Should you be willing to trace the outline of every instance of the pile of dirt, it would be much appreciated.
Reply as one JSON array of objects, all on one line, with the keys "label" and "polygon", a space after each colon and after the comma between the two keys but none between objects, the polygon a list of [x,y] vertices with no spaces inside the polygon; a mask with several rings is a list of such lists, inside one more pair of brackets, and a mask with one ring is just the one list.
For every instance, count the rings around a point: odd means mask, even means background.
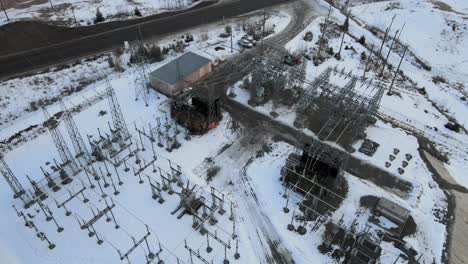
[{"label": "pile of dirt", "polygon": [[373,209],[377,204],[379,200],[379,198],[375,196],[369,195],[365,195],[367,196],[362,196],[360,199],[360,205],[361,207]]}]

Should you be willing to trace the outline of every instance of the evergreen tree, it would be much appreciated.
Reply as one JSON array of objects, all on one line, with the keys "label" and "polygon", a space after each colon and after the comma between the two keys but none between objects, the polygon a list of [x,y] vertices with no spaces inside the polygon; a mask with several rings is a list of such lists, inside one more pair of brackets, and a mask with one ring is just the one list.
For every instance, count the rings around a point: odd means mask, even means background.
[{"label": "evergreen tree", "polygon": [[102,13],[98,7],[96,11],[96,16],[94,22],[95,24],[105,21],[105,19]]},{"label": "evergreen tree", "polygon": [[343,27],[343,31],[346,32],[348,32],[349,28],[349,15],[347,15],[344,23],[342,27]]},{"label": "evergreen tree", "polygon": [[358,41],[360,44],[364,45],[366,41],[364,34],[363,37],[362,35]]},{"label": "evergreen tree", "polygon": [[225,32],[228,36],[229,35],[232,33],[232,27],[228,25],[225,27]]},{"label": "evergreen tree", "polygon": [[143,16],[142,15],[139,9],[137,8],[139,7],[135,7],[134,11],[134,15],[139,17]]}]

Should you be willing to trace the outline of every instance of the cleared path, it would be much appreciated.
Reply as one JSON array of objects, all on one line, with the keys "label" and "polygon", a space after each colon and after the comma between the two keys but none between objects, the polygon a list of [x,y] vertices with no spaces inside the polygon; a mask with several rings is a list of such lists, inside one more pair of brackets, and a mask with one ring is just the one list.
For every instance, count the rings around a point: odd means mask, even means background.
[{"label": "cleared path", "polygon": [[439,183],[440,187],[451,194],[452,198],[449,205],[449,213],[453,218],[449,219],[448,228],[449,233],[448,244],[447,249],[448,247],[449,258],[447,262],[453,264],[463,264],[468,263],[468,190],[456,183],[447,170],[442,162],[424,150],[423,154],[428,164],[436,175],[436,181]]}]

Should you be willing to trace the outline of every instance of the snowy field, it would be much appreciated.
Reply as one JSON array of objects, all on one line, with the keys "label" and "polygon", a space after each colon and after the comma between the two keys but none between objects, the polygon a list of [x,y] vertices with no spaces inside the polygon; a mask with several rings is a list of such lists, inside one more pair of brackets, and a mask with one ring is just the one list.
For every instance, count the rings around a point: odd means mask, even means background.
[{"label": "snowy field", "polygon": [[[417,128],[425,133],[427,137],[446,146],[442,149],[448,152],[449,162],[446,166],[451,170],[452,176],[460,184],[468,188],[468,179],[464,172],[467,168],[467,158],[466,148],[458,147],[468,145],[468,138],[465,132],[456,133],[449,130],[444,126],[451,117],[461,124],[465,124],[467,103],[462,99],[466,93],[466,71],[462,68],[464,64],[463,59],[467,57],[458,41],[466,41],[467,37],[466,26],[466,20],[462,19],[463,15],[456,15],[432,8],[434,6],[418,1],[401,1],[400,6],[410,5],[407,10],[400,8],[386,10],[390,2],[382,2],[359,5],[352,8],[361,8],[361,12],[351,13],[359,19],[366,18],[374,22],[378,20],[382,30],[389,24],[394,12],[396,17],[393,33],[406,22],[401,38],[409,45],[409,49],[424,60],[429,61],[434,58],[427,48],[426,53],[422,50],[430,45],[438,54],[437,66],[433,65],[430,72],[415,66],[414,59],[409,56],[403,61],[401,68],[405,75],[410,78],[412,82],[400,82],[398,77],[394,88],[402,96],[392,96],[384,95],[379,112]],[[367,45],[380,46],[381,40],[376,37],[362,26],[350,20],[349,35],[345,36],[343,46],[354,47],[348,50],[343,49],[342,53],[345,57],[341,61],[329,60],[315,68],[312,63],[308,63],[307,72],[307,78],[312,80],[327,68],[338,65],[339,70],[343,68],[359,76],[363,74],[365,63],[360,57],[362,52],[369,52],[355,40],[365,35]],[[447,25],[441,25],[437,27],[422,27],[427,31],[423,36],[440,37],[437,41],[423,41],[410,31],[413,27],[415,31],[422,29],[418,25],[427,21],[423,19],[407,22],[417,16],[413,13],[422,13],[427,15],[425,19],[431,20],[433,16],[439,17],[443,20],[449,17],[459,22],[460,31],[441,33]],[[318,37],[318,21],[316,21],[286,46],[291,50],[310,50],[317,39],[312,42],[305,43],[302,39],[306,31],[312,31]],[[390,53],[389,62],[395,67],[399,64],[401,50],[394,50]],[[345,18],[338,10],[333,9],[331,20],[343,25]],[[443,76],[451,82],[447,84],[436,84],[430,80],[437,75]],[[339,49],[341,39],[337,37],[330,40],[335,52]],[[387,54],[390,46],[390,40],[383,47],[383,54]],[[377,79],[371,71],[367,76],[367,80]],[[426,95],[419,93],[420,88],[425,88]],[[462,84],[460,89],[455,89],[456,83]],[[434,45],[444,46],[446,49],[439,49]],[[464,5],[460,3],[459,9],[463,10]],[[384,83],[389,87],[389,80]],[[448,34],[450,39],[444,38]],[[407,17],[402,16],[407,13]]]},{"label": "snowy field", "polygon": [[[357,5],[351,8],[351,12],[357,19],[370,26],[374,26],[384,31],[395,14],[394,30],[399,29],[405,24],[401,37],[402,42],[408,45],[411,52],[429,63],[433,67],[430,72],[415,67],[411,59],[405,61],[402,66],[403,71],[417,83],[417,88],[424,87],[427,93],[427,100],[417,100],[414,104],[422,110],[432,111],[429,104],[435,105],[439,109],[443,110],[445,115],[450,117],[466,127],[468,106],[466,102],[467,88],[466,84],[468,68],[468,53],[463,47],[468,46],[468,24],[466,19],[468,15],[468,7],[464,1],[416,1],[407,0],[395,2],[382,2]],[[458,183],[468,187],[468,177],[466,177],[467,156],[451,153],[450,158],[450,164],[446,164],[452,175]],[[441,122],[445,122],[443,115],[439,111],[435,111],[435,118],[430,118],[430,125]],[[460,135],[449,132],[438,126],[451,137],[460,139],[463,145],[467,144],[466,134]],[[413,120],[428,124],[420,115]],[[442,77],[445,81],[436,83],[432,81],[437,77]],[[400,106],[393,98],[390,102],[396,109]],[[396,111],[408,115],[412,115],[413,111]],[[425,101],[426,106],[421,105]]]},{"label": "snowy field", "polygon": [[[167,116],[169,112],[168,98],[151,91],[147,108],[141,99],[135,102],[133,69],[127,66],[128,54],[124,53],[119,59],[125,67],[125,73],[112,72],[105,57],[86,61],[81,64],[34,76],[2,82],[2,127],[0,134],[2,140],[8,139],[20,130],[24,132],[14,146],[3,144],[4,159],[10,166],[22,185],[29,189],[30,185],[25,175],[43,185],[40,166],[51,173],[54,159],[59,160],[49,133],[41,129],[33,129],[45,120],[41,110],[31,108],[31,103],[41,97],[51,115],[61,111],[56,98],[63,98],[67,107],[83,107],[73,116],[82,135],[93,139],[109,133],[108,123],[111,119],[107,100],[102,97],[106,87],[103,76],[107,74],[121,104],[124,116],[133,137],[131,149],[141,149],[135,156],[128,159],[129,172],[125,170],[123,165],[115,169],[108,163],[95,163],[95,169],[104,181],[114,181],[118,194],[114,193],[112,185],[103,189],[108,198],[103,198],[98,183],[88,179],[83,171],[73,177],[74,181],[55,193],[48,189],[48,199],[43,203],[51,210],[58,225],[44,220],[45,216],[37,204],[27,210],[22,210],[21,201],[15,201],[16,208],[23,211],[56,247],[53,251],[47,248],[47,243],[36,238],[33,229],[24,227],[24,222],[11,206],[11,191],[6,184],[1,184],[1,210],[4,216],[0,220],[0,252],[4,263],[117,263],[120,253],[124,254],[147,233],[149,248],[143,243],[128,257],[131,262],[142,263],[151,251],[167,263],[191,263],[191,257],[185,243],[202,257],[219,263],[225,259],[225,250],[232,263],[256,263],[263,257],[255,252],[242,213],[232,192],[226,187],[227,181],[215,184],[217,196],[225,199],[224,214],[215,213],[216,225],[205,223],[209,238],[192,229],[192,216],[186,215],[179,220],[169,212],[175,209],[179,201],[178,195],[161,192],[165,202],[161,204],[153,200],[149,181],[162,183],[161,172],[171,174],[171,168],[180,164],[183,185],[194,186],[197,194],[211,201],[211,185],[206,182],[206,159],[214,156],[240,136],[232,128],[231,119],[227,114],[217,128],[202,136],[186,137],[187,133],[183,128],[178,128],[180,134],[176,135],[173,123]],[[213,60],[225,59],[239,51],[237,44],[231,54],[228,39],[218,37],[231,22],[234,44],[243,36],[239,21],[234,20],[192,31],[195,40],[184,50],[196,52]],[[151,141],[139,139],[135,126],[141,129],[151,123],[156,124],[158,118],[171,124],[170,133],[176,137],[182,147],[169,152],[164,148],[156,147],[157,160],[137,177],[132,170],[138,170],[137,158],[148,164],[153,160]],[[98,209],[105,210],[107,203],[115,205],[112,218],[108,214],[93,225],[93,236],[89,237],[88,231],[80,228],[84,221],[91,219]],[[269,13],[269,22],[275,25],[276,32],[280,32],[289,23],[290,17],[284,12]],[[170,52],[163,61],[149,65],[150,71],[160,67],[181,54]],[[83,196],[71,199],[64,208],[56,206],[84,187]],[[59,128],[71,150],[72,143],[67,135],[65,125],[61,124]],[[157,43],[162,46],[173,42],[179,36],[171,36]],[[258,17],[244,18],[242,22],[257,21]],[[234,259],[235,251],[241,254],[239,261]],[[124,185],[117,185],[118,174]],[[206,253],[208,242],[213,252]],[[173,186],[175,192],[180,192],[180,187]],[[25,89],[25,84],[30,84],[33,88]],[[111,176],[105,176],[109,168]],[[69,209],[71,216],[64,215]],[[65,229],[60,232],[56,231],[61,227]],[[85,196],[90,202],[84,203]],[[23,131],[32,126],[29,132]],[[213,49],[221,46],[225,49]],[[194,263],[202,263],[196,259]],[[102,245],[97,244],[102,239]]]},{"label": "snowy field", "polygon": [[[270,263],[279,255],[298,264],[321,263],[339,263],[336,258],[321,253],[319,249],[326,231],[324,225],[314,226],[313,222],[302,223],[297,217],[301,195],[292,193],[285,199],[280,173],[290,154],[296,151],[295,147],[283,142],[275,142],[263,133],[242,131],[226,112],[222,121],[205,135],[187,137],[187,131],[175,125],[169,117],[169,99],[151,90],[148,108],[141,100],[135,101],[133,69],[129,64],[129,54],[125,50],[118,60],[126,71],[114,73],[104,56],[53,71],[0,83],[0,138],[5,159],[24,186],[31,187],[25,175],[36,181],[43,178],[40,166],[49,172],[54,159],[59,160],[49,133],[40,127],[45,118],[38,105],[46,105],[51,115],[60,112],[57,98],[63,98],[66,106],[82,108],[73,116],[81,133],[94,139],[109,132],[108,124],[111,120],[108,103],[102,95],[107,87],[103,76],[108,75],[115,90],[132,137],[131,149],[140,151],[128,158],[129,171],[122,165],[114,169],[109,163],[96,162],[95,167],[104,179],[118,182],[118,174],[124,185],[116,185],[117,195],[111,185],[103,190],[109,197],[103,198],[99,187],[91,188],[92,183],[82,171],[62,191],[48,193],[49,197],[44,203],[52,210],[59,227],[64,227],[63,232],[57,232],[57,224],[44,221],[44,214],[37,205],[27,211],[39,230],[57,247],[50,251],[45,241],[39,240],[12,207],[11,191],[2,179],[0,186],[0,263],[119,263],[119,254],[126,252],[148,233],[148,247],[143,241],[129,256],[131,263],[146,263],[149,250],[167,263],[201,263],[205,263],[196,254],[210,262],[221,264],[227,254],[231,263]],[[381,41],[364,26],[370,24],[383,29],[394,13],[398,13],[394,29],[407,22],[401,39],[409,45],[413,54],[430,63],[433,69],[429,72],[418,67],[412,55],[403,61],[402,69],[409,79],[397,79],[395,90],[400,96],[384,95],[378,113],[412,125],[431,137],[446,140],[451,144],[437,147],[448,155],[449,163],[445,165],[458,183],[468,188],[468,179],[466,175],[468,154],[454,144],[467,144],[468,138],[464,132],[456,133],[444,127],[451,117],[466,126],[466,102],[460,99],[466,90],[453,89],[455,83],[466,81],[465,52],[462,48],[465,41],[467,4],[444,0],[453,10],[424,1],[405,0],[374,3],[355,0],[350,13],[360,19],[360,24],[350,20],[349,34],[345,35],[340,60],[330,58],[317,66],[306,60],[302,66],[306,80],[310,82],[331,66],[359,76],[363,74],[364,64],[360,54],[369,50],[355,40],[364,34],[367,44],[377,44]],[[403,238],[407,245],[417,251],[420,263],[441,263],[446,256],[448,200],[420,155],[418,139],[406,131],[378,118],[376,123],[366,129],[366,137],[381,144],[372,158],[356,151],[351,156],[412,184],[412,189],[404,193],[381,186],[352,173],[345,173],[348,191],[339,208],[328,216],[334,222],[361,232],[370,226],[371,234],[382,230],[369,220],[373,212],[362,204],[361,198],[366,195],[385,198],[408,209],[416,227],[413,233]],[[181,185],[193,187],[198,196],[204,196],[213,209],[219,206],[211,200],[213,187],[217,196],[225,198],[224,214],[214,213],[217,224],[204,223],[209,235],[203,235],[192,228],[194,218],[187,214],[180,219],[171,213],[177,206],[180,196],[163,191],[161,195],[165,201],[161,204],[152,198],[150,183],[165,185],[162,175],[171,174],[178,164],[181,168]],[[193,30],[194,41],[184,48],[214,60],[225,60],[242,50],[236,43],[244,34],[240,24],[259,20],[258,15],[244,20],[231,20]],[[285,48],[291,52],[312,53],[325,18],[321,15],[305,26],[302,32],[286,44]],[[171,151],[153,145],[149,140],[140,138],[136,130],[156,124],[157,120],[167,122],[169,132],[182,146]],[[266,115],[277,112],[276,120],[293,128],[297,108],[268,102],[253,109]],[[382,251],[378,264],[408,263],[398,257],[402,252],[392,243],[381,241]],[[80,228],[83,221],[91,219],[98,207],[102,211],[107,203],[115,204],[112,217],[106,215],[93,225],[95,235],[90,238],[88,230]],[[272,10],[268,15],[268,23],[274,26],[276,34],[284,29],[291,20],[290,13]],[[232,99],[247,106],[251,95],[239,82],[228,90],[237,95]],[[90,202],[84,203],[81,196],[72,199],[67,206],[72,215],[65,215],[67,209],[56,206],[81,188]],[[376,82],[377,74],[374,69],[357,89],[361,93],[367,93]],[[141,11],[164,9],[167,2],[141,2]],[[232,25],[234,49],[230,50],[230,39],[219,37],[226,25]],[[163,61],[149,65],[150,70],[156,69],[180,55],[172,50]],[[287,224],[304,225],[308,231],[304,236],[287,230]],[[108,3],[114,13],[135,8],[118,2]],[[172,35],[156,42],[161,48],[175,42],[181,35]],[[346,18],[334,8],[330,19],[339,26]],[[328,39],[328,46],[338,51],[341,39],[339,34]],[[333,73],[330,82],[341,86],[349,80],[343,76]],[[451,82],[437,85],[430,80],[437,75],[445,76]],[[397,65],[400,57],[398,52],[390,52],[389,63]],[[82,15],[84,24],[95,15],[93,10]],[[133,172],[142,166],[136,159],[143,160],[143,166],[152,163],[138,175]],[[61,124],[59,128],[71,148],[65,125]],[[307,31],[313,32],[313,40],[307,43],[303,38]],[[208,174],[213,167],[220,170],[208,181]],[[328,5],[322,1],[318,5],[326,15]],[[448,25],[455,22],[459,25],[454,32]],[[430,21],[432,27],[419,27],[425,21]],[[302,129],[303,133],[315,137],[313,131]],[[172,184],[173,191],[180,192],[182,187]],[[383,217],[381,224],[389,226],[393,225]],[[360,139],[353,146],[357,149],[363,144]],[[427,95],[419,93],[420,87],[425,87]],[[15,200],[16,208],[21,209],[21,201]],[[209,254],[206,250],[208,244],[214,249]],[[426,37],[443,36],[435,41]],[[237,249],[241,259],[233,258]],[[282,211],[285,206],[289,206],[289,212]],[[194,250],[191,255],[186,245]],[[111,176],[104,175],[109,168]],[[386,43],[384,52],[390,49]],[[153,146],[157,155],[152,154]]]},{"label": "snowy field", "polygon": [[[447,211],[447,202],[443,191],[438,188],[431,173],[421,158],[418,150],[419,145],[416,139],[402,130],[380,121],[366,130],[367,138],[379,143],[380,147],[372,158],[358,152],[354,153],[355,157],[370,163],[400,178],[413,183],[413,189],[409,195],[401,197],[394,192],[389,195],[388,191],[353,176],[348,176],[350,191],[343,207],[335,214],[336,220],[340,219],[340,213],[344,214],[346,223],[350,224],[358,213],[359,199],[364,193],[386,198],[411,209],[412,215],[418,225],[417,233],[404,239],[407,243],[419,251],[426,252],[423,257],[425,263],[440,262],[445,251],[446,225],[441,219],[441,215],[434,214],[435,211]],[[468,139],[464,132],[456,133],[443,126],[448,122],[447,116],[455,116],[457,120],[462,122],[466,116],[466,103],[460,100],[461,94],[455,90],[450,91],[431,82],[431,74],[440,74],[444,76],[457,75],[456,80],[463,81],[465,72],[457,72],[456,67],[462,67],[459,62],[464,59],[462,46],[453,44],[454,53],[449,55],[447,60],[432,58],[428,53],[422,54],[422,58],[431,57],[431,66],[434,62],[433,71],[429,73],[413,65],[411,58],[404,61],[402,67],[406,75],[415,81],[415,85],[397,80],[395,89],[402,96],[383,96],[379,112],[411,125],[425,132],[428,137],[445,138],[449,143],[442,148],[447,154],[450,161],[445,164],[459,184],[468,187],[468,179],[465,172],[466,168],[467,153],[457,147],[457,143],[465,146]],[[314,66],[311,61],[306,61],[306,79],[310,82],[328,67],[334,67],[361,76],[364,70],[364,63],[360,57],[362,52],[368,53],[367,49],[355,40],[364,34],[367,43],[378,45],[379,40],[363,27],[350,21],[350,35],[345,35],[341,61],[331,58],[318,66]],[[298,36],[285,46],[291,52],[307,53],[312,51],[320,34],[319,23],[323,23],[326,18],[319,18],[306,27]],[[275,119],[292,127],[296,116],[294,108],[268,103],[252,108],[269,116],[273,111],[280,115]],[[382,21],[392,15],[384,16],[376,15],[371,8],[376,5],[382,8],[378,11],[382,13],[384,8],[389,2],[353,6],[353,11],[361,7],[361,13],[353,13],[354,16]],[[237,96],[233,99],[247,106],[251,95],[239,82],[230,90]],[[381,257],[382,263],[393,263],[399,252],[388,243],[384,243],[388,254]],[[411,24],[401,17],[400,19],[407,22],[408,32],[403,32],[402,39],[414,37],[414,41],[422,41],[414,34],[410,33],[411,27],[418,27],[422,19],[414,20]],[[414,158],[401,176],[398,171],[406,153]],[[336,53],[339,48],[341,39],[339,35],[327,40]],[[335,8],[332,13],[332,21],[341,25],[345,18]],[[344,85],[348,80],[344,80],[338,75],[332,75],[331,83]],[[391,162],[388,158],[396,147],[403,153]],[[307,31],[312,31],[314,38],[312,42],[307,42],[302,39]],[[399,55],[393,52],[388,59],[394,65],[398,65]],[[445,102],[452,102],[449,107],[441,106],[440,98],[447,98]],[[367,219],[365,214],[359,219],[362,229]],[[419,93],[417,89],[424,86],[429,96]],[[416,43],[409,43],[411,48],[419,56]],[[367,77],[368,81],[377,77],[372,71]],[[440,36],[435,32],[426,32],[425,36]],[[354,147],[358,149],[363,141],[357,141]],[[439,68],[449,74],[433,72]],[[301,129],[304,133],[314,135],[310,130]],[[419,3],[415,6],[421,6],[428,8],[428,4]],[[425,30],[438,30],[433,27],[424,27]],[[440,40],[438,45],[443,46],[445,40]],[[402,15],[395,9],[398,18]],[[384,46],[384,55],[389,48]],[[385,166],[386,161],[391,163],[389,167]],[[408,8],[410,13],[414,13],[414,9]],[[388,18],[382,25],[388,24]],[[459,41],[463,41],[465,37],[460,37]],[[357,91],[363,88],[358,85]],[[426,41],[432,45],[434,41]],[[449,111],[441,112],[441,108]],[[446,67],[440,64],[446,62]],[[427,45],[418,45],[427,48]],[[451,41],[447,45],[452,46]]]},{"label": "snowy field", "polygon": [[[195,4],[190,0],[138,0],[134,1],[130,0],[72,0],[30,1],[16,1],[4,0],[7,14],[11,21],[26,20],[32,20],[57,21],[72,26],[84,26],[93,24],[96,17],[96,12],[98,7],[107,21],[130,18],[139,18],[135,14],[135,8],[138,8],[142,16],[147,16],[167,11],[179,10],[191,7]],[[0,14],[0,25],[9,23],[5,15],[3,11]]]}]

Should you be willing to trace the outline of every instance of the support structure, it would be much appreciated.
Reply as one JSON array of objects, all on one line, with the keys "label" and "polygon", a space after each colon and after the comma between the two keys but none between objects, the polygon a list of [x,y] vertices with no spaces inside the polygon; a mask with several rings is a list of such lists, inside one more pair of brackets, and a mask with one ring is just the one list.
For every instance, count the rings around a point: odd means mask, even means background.
[{"label": "support structure", "polygon": [[[126,253],[122,254],[119,251],[120,256],[120,260],[124,260],[124,259],[128,258],[129,255],[144,242],[148,243],[147,240],[148,238],[151,234],[148,229],[146,233],[140,240],[136,241],[132,236],[133,244],[133,245]],[[154,258],[154,255],[152,255],[152,258]]]},{"label": "support structure", "polygon": [[389,34],[395,19],[396,15],[395,14],[392,18],[392,19],[389,26],[386,30],[380,47],[378,52],[377,57],[376,64],[374,64],[378,67],[379,64],[381,59],[382,59],[382,52],[384,45],[387,40],[388,34]]},{"label": "support structure", "polygon": [[47,110],[44,107],[43,109],[46,120],[44,124],[48,129],[55,145],[63,164],[68,165],[69,164],[72,169],[74,173],[78,172],[79,170],[78,166],[74,158],[65,142],[65,141],[58,127],[59,123],[56,119],[51,117]]},{"label": "support structure", "polygon": [[3,0],[0,0],[0,5],[7,19],[7,21],[10,21],[10,19],[7,13],[3,3]]},{"label": "support structure", "polygon": [[2,155],[0,153],[0,171],[3,176],[9,185],[11,189],[14,194],[14,199],[18,198],[22,199],[25,205],[29,204],[29,200],[30,200],[27,194],[22,186],[7,164],[4,160]]},{"label": "support structure", "polygon": [[132,57],[134,61],[134,71],[135,93],[135,99],[136,101],[142,98],[146,106],[148,106],[149,82],[148,78],[149,70],[145,62],[143,54],[144,47],[142,42],[138,41],[136,46],[132,50]]},{"label": "support structure", "polygon": [[68,110],[62,100],[60,100],[60,104],[64,115],[64,119],[68,133],[72,142],[75,152],[77,158],[82,157],[86,160],[87,163],[91,162],[91,156],[87,148],[76,124],[73,118],[71,111]]},{"label": "support structure", "polygon": [[394,73],[390,87],[387,93],[387,95],[392,95],[392,89],[394,85],[396,79],[400,71],[400,68],[404,58],[408,49],[408,46],[405,46],[402,56],[401,55],[400,61],[397,68]]},{"label": "support structure", "polygon": [[112,120],[113,128],[113,135],[118,137],[123,140],[127,140],[130,136],[121,108],[114,90],[107,75],[105,79],[106,85],[106,91],[110,108]]},{"label": "support structure", "polygon": [[[362,137],[367,126],[371,121],[378,110],[385,88],[380,82],[374,85],[364,79],[348,73],[343,69],[339,71],[336,67],[327,69],[312,82],[301,98],[298,105],[301,118],[300,121],[307,125],[310,119],[314,119],[312,125],[318,138],[307,144],[298,148],[300,153],[293,154],[289,157],[286,165],[282,171],[283,180],[286,188],[284,195],[286,201],[285,212],[289,212],[287,205],[287,188],[302,194],[303,198],[298,207],[302,211],[304,221],[315,221],[314,228],[325,221],[330,211],[335,211],[340,205],[344,199],[346,190],[342,174],[346,167],[349,157],[349,152],[353,152],[352,145],[356,138]],[[348,80],[346,84],[341,87],[330,83],[331,76],[337,76]],[[297,229],[298,233],[302,234],[306,232],[304,225],[300,225]],[[328,142],[342,145],[347,151],[338,149]],[[357,90],[360,81],[359,93]],[[291,224],[290,228],[295,229]]]},{"label": "support structure", "polygon": [[[373,120],[373,116],[378,110],[383,94],[385,88],[382,83],[372,84],[372,81],[367,81],[363,78],[354,75],[350,72],[345,72],[344,68],[340,70],[336,68],[329,67],[314,80],[304,92],[298,103],[299,122],[304,124],[313,114],[316,123],[319,124],[320,131],[318,133],[321,140],[336,141],[344,147],[348,149],[353,141],[358,137],[363,137],[366,125]],[[349,80],[342,88],[329,82],[332,75]],[[360,91],[357,91],[358,81],[360,84]]]},{"label": "support structure", "polygon": [[317,59],[320,60],[322,59],[322,51],[325,40],[323,39],[325,38],[327,33],[328,33],[328,25],[330,21],[330,17],[332,10],[332,6],[330,5],[328,14],[325,20],[321,36],[319,40],[319,45],[317,53]]}]

